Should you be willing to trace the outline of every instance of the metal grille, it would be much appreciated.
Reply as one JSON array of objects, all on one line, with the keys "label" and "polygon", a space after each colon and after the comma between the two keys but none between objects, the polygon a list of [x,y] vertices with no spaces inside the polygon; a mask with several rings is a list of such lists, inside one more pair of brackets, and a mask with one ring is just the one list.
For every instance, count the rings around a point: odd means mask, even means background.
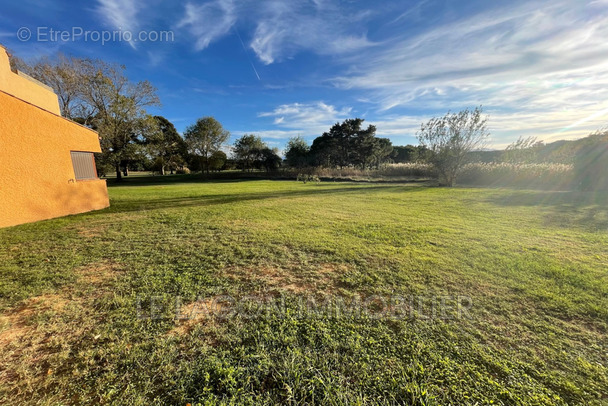
[{"label": "metal grille", "polygon": [[76,180],[82,180],[97,179],[97,175],[93,153],[89,152],[83,152],[71,151],[71,157]]}]

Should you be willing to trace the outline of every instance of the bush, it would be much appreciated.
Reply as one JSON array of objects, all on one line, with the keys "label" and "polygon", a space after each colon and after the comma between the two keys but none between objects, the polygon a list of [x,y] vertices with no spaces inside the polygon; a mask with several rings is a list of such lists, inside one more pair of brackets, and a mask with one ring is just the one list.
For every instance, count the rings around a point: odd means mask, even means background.
[{"label": "bush", "polygon": [[181,167],[183,168],[179,168],[176,170],[176,174],[189,174],[191,173],[190,169],[186,167]]},{"label": "bush", "polygon": [[304,183],[311,182],[320,183],[320,179],[317,175],[303,174],[302,175],[301,173],[297,175],[297,180],[298,182],[301,181]]}]

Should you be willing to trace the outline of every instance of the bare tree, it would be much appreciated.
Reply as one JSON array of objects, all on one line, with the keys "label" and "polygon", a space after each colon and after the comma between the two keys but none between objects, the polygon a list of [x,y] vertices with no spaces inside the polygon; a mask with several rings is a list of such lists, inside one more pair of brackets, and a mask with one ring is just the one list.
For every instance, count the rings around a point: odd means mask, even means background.
[{"label": "bare tree", "polygon": [[80,96],[82,75],[82,66],[84,60],[59,54],[53,61],[47,57],[38,60],[30,69],[30,75],[51,87],[58,96],[62,116],[72,119],[89,117],[91,111],[90,107],[86,105]]},{"label": "bare tree", "polygon": [[442,117],[433,118],[426,123],[422,124],[418,134],[418,138],[422,146],[428,148],[430,152],[428,159],[435,167],[439,173],[441,185],[452,187],[459,170],[467,161],[472,151],[483,148],[489,135],[486,125],[488,117],[482,117],[482,107],[480,106],[472,110],[466,109],[457,113],[448,113]]}]

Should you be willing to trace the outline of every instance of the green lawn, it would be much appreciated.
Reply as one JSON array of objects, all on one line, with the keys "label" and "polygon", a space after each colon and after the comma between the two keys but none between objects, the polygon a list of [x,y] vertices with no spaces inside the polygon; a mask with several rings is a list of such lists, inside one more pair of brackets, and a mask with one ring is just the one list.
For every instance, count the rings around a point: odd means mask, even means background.
[{"label": "green lawn", "polygon": [[[608,195],[486,189],[430,188],[415,185],[338,183],[304,184],[293,181],[243,181],[199,183],[189,176],[146,181],[141,178],[110,188],[111,209],[0,230],[0,404],[253,404],[608,404]],[[302,303],[353,303],[370,298],[366,312],[303,311]],[[226,299],[212,315],[201,311],[220,294],[255,308],[252,297],[268,301],[256,311],[235,310]],[[415,296],[414,309],[380,314],[382,301]],[[455,310],[461,298],[465,309],[459,316]],[[190,319],[176,321],[176,309]]]}]

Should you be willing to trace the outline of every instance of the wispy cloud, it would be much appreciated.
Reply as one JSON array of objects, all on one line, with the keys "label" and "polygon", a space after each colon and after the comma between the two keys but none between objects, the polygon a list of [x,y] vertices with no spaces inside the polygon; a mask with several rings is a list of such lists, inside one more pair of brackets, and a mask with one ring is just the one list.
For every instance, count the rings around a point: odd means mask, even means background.
[{"label": "wispy cloud", "polygon": [[186,4],[183,17],[178,24],[178,28],[186,27],[195,39],[195,49],[200,50],[205,49],[213,42],[228,34],[236,21],[242,21],[244,26],[255,26],[255,31],[246,37],[248,45],[265,65],[292,57],[302,50],[324,55],[341,55],[376,45],[369,40],[363,24],[355,24],[368,15],[364,12],[349,13],[334,0],[328,0],[311,2],[306,0],[273,0],[265,2],[246,0],[235,2],[231,0],[213,0],[202,4],[190,2]]},{"label": "wispy cloud", "polygon": [[352,107],[345,107],[339,108],[321,101],[309,103],[296,103],[280,105],[271,111],[267,112],[258,113],[258,117],[263,120],[268,119],[273,120],[266,123],[268,127],[264,129],[256,131],[232,131],[232,135],[237,137],[247,133],[253,133],[265,140],[275,140],[285,142],[291,137],[302,136],[306,138],[310,141],[329,129],[335,123],[350,117],[352,111]]},{"label": "wispy cloud", "polygon": [[[410,5],[394,4],[368,10],[359,3],[334,0],[270,0],[262,2],[250,0],[190,0],[179,12],[176,27],[188,36],[195,49],[203,50],[227,35],[241,36],[241,47],[252,53],[252,76],[265,79],[264,89],[275,92],[286,86],[295,89],[332,84],[348,99],[344,104],[358,107],[371,124],[377,124],[379,135],[405,139],[414,135],[420,123],[434,115],[482,104],[490,115],[490,125],[495,145],[503,145],[523,134],[548,139],[581,137],[608,121],[608,41],[608,0],[602,0],[529,0],[515,0],[507,4],[481,2],[474,12],[446,10],[445,2],[438,0],[421,0]],[[353,109],[337,107],[320,102],[281,104],[276,109],[257,115],[269,137],[279,138],[297,133],[319,135],[335,122],[356,115]],[[141,0],[98,0],[97,12],[113,27],[135,30],[149,11],[143,8]],[[303,54],[323,55],[324,65],[316,65],[317,58],[302,58],[303,65],[311,70],[277,74],[276,68],[256,69],[255,61],[268,65],[297,58]],[[327,92],[316,96],[294,96],[302,101],[327,97]],[[152,63],[159,63],[158,58],[151,57]]]},{"label": "wispy cloud", "polygon": [[300,51],[306,50],[325,55],[340,55],[363,49],[375,45],[368,39],[365,31],[361,32],[360,25],[353,22],[361,19],[362,13],[350,14],[344,9],[340,9],[335,1],[318,1],[311,3],[306,1],[292,0],[288,1],[278,0],[265,3],[262,7],[259,14],[256,28],[251,43],[251,47],[262,62],[268,64],[291,57]]},{"label": "wispy cloud", "polygon": [[224,36],[229,33],[231,28],[237,19],[235,5],[232,0],[216,0],[202,4],[187,3],[185,7],[185,12],[183,17],[178,24],[178,28],[186,27],[195,38],[195,48],[200,51],[208,47],[210,43]]},{"label": "wispy cloud", "polygon": [[[138,0],[98,0],[98,4],[96,11],[101,17],[107,23],[115,29],[120,30],[133,32],[138,29],[139,25],[137,16],[141,8],[141,5]],[[135,49],[135,43],[132,41],[128,43]]]},{"label": "wispy cloud", "polygon": [[[379,112],[415,105],[417,109],[439,111],[483,104],[494,112],[492,120],[501,122],[500,132],[506,135],[513,131],[550,134],[565,125],[564,116],[573,124],[604,109],[603,102],[608,99],[608,41],[608,17],[605,3],[557,1],[538,1],[524,3],[514,7],[497,8],[437,27],[413,37],[397,38],[383,49],[369,50],[364,57],[351,56],[343,61],[350,66],[348,73],[337,78],[334,83],[340,88],[364,90],[376,101]],[[560,134],[570,138],[583,136],[599,120],[606,120],[607,115],[597,114],[587,121]],[[518,114],[527,119],[517,120]]]}]

